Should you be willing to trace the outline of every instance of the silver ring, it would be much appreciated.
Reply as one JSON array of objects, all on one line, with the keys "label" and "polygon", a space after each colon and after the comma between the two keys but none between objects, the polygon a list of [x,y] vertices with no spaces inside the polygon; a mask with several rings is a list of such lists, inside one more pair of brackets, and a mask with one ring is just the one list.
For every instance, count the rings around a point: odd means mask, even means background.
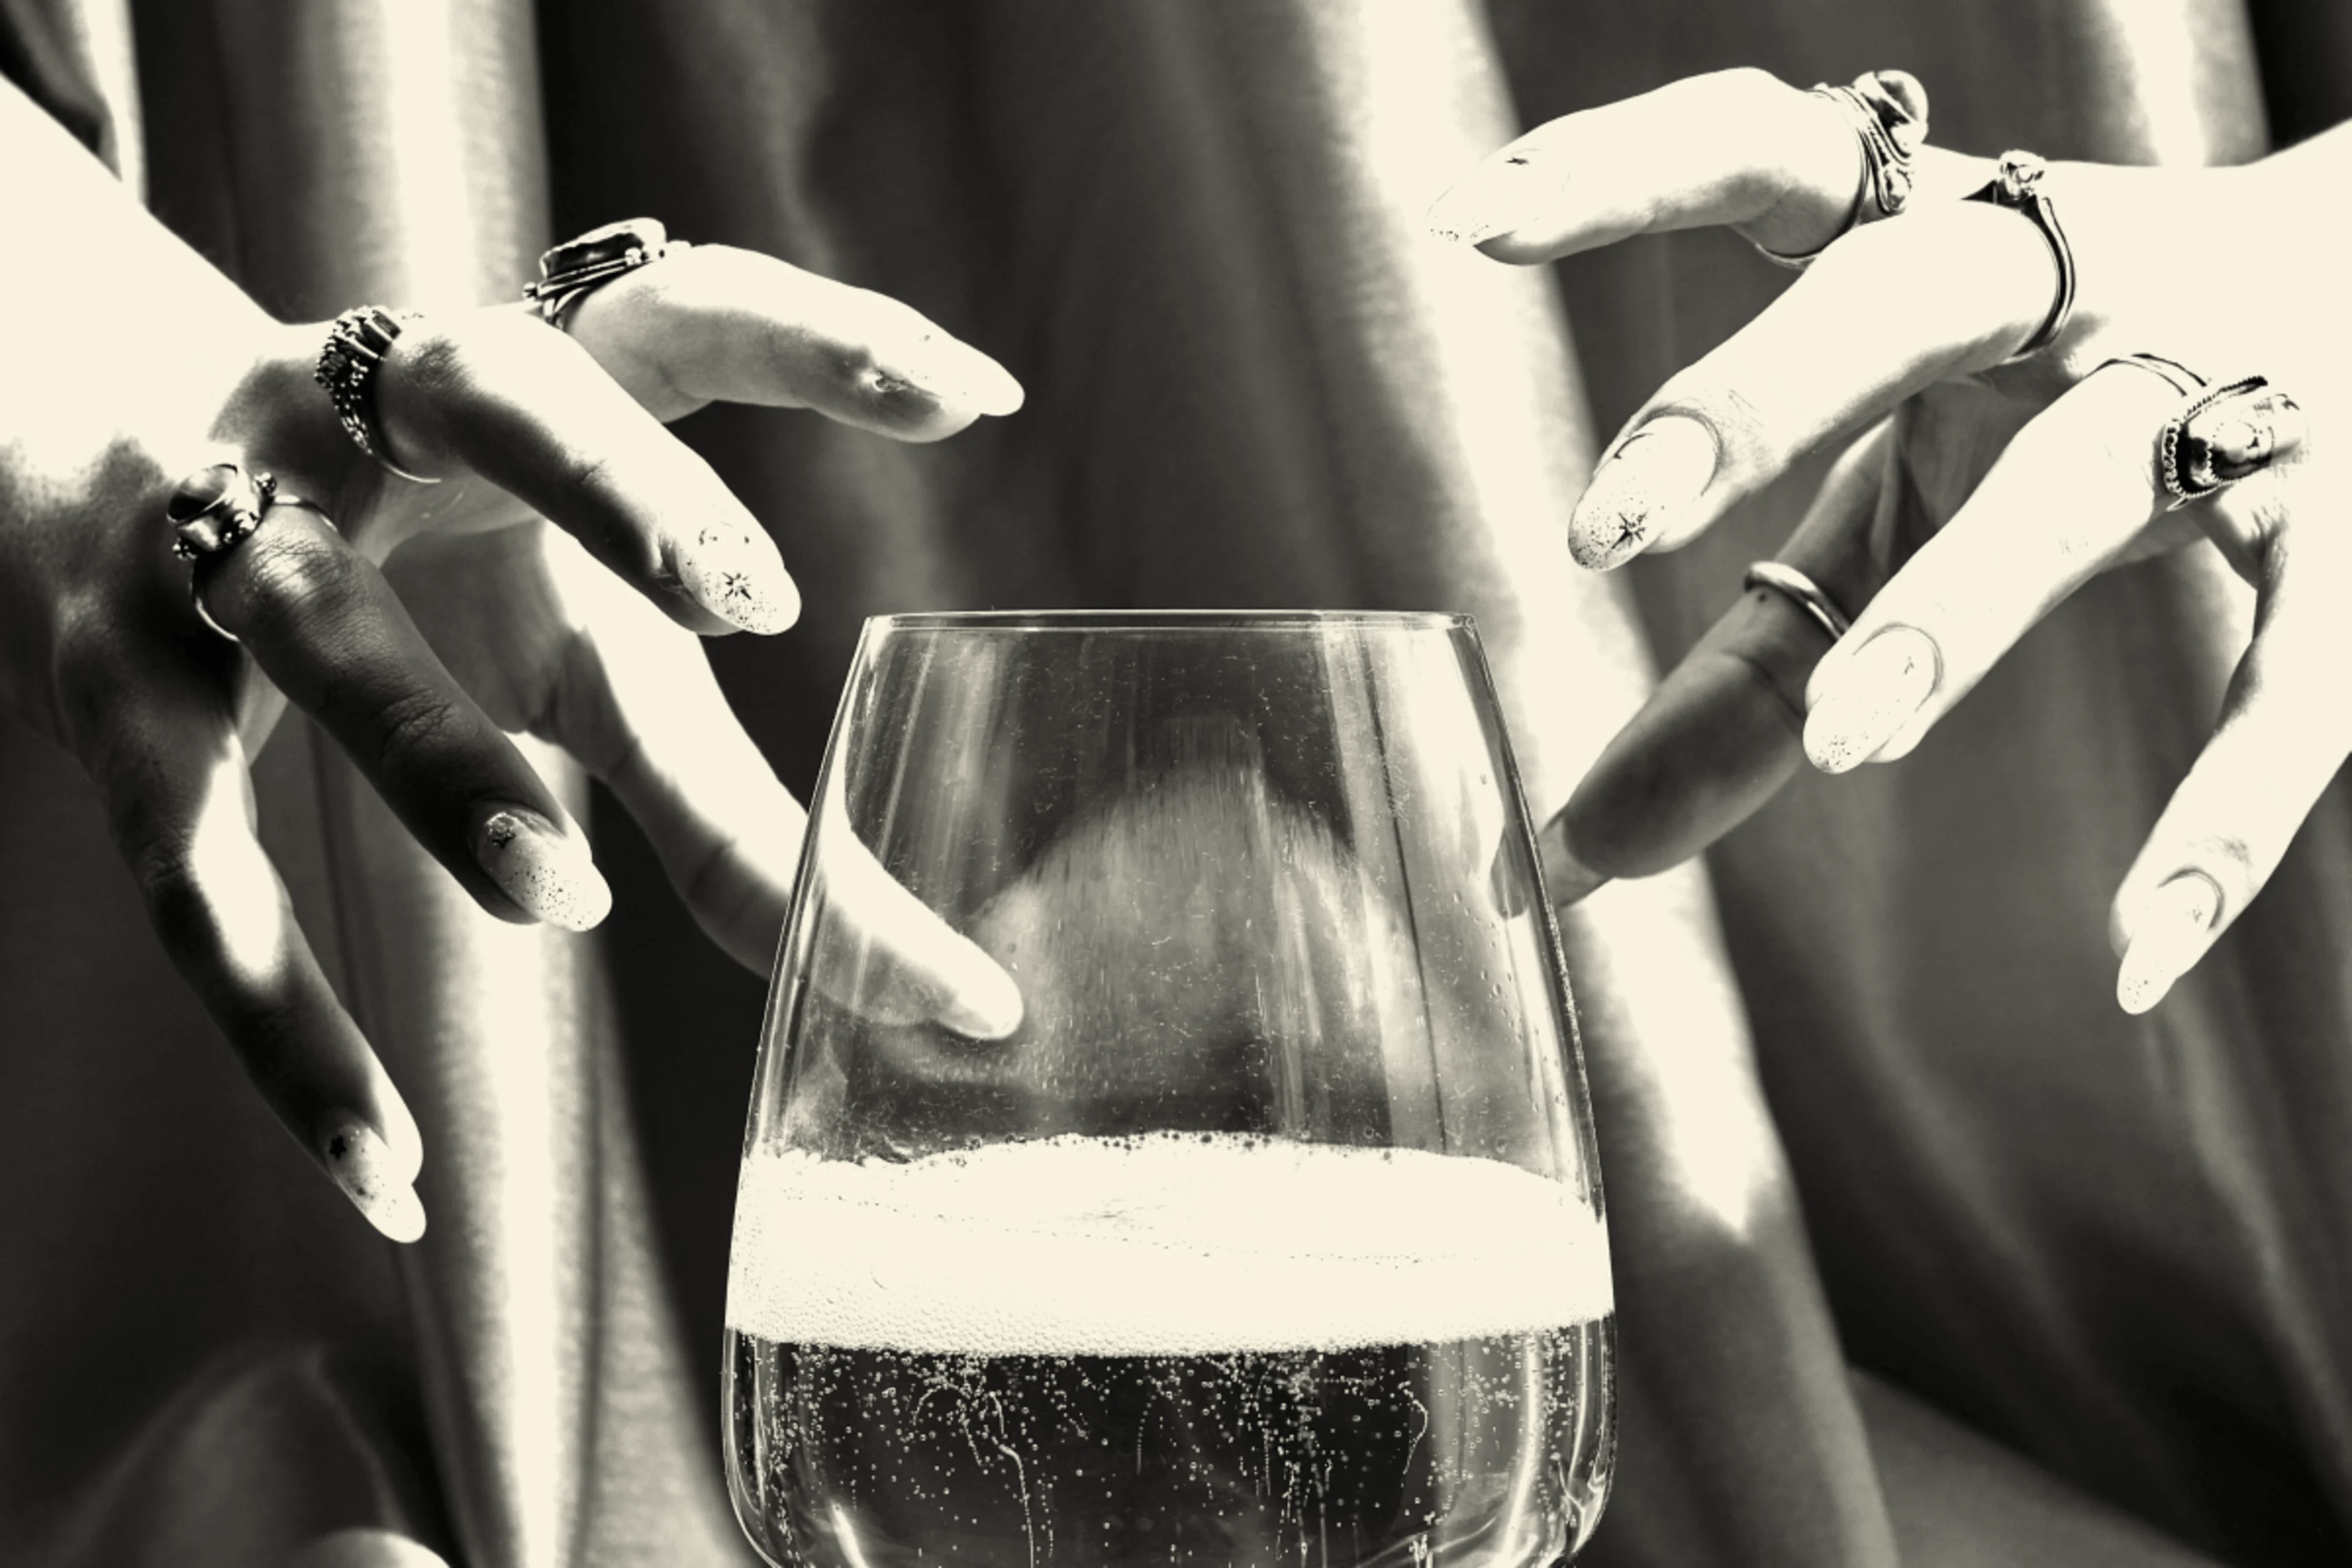
[{"label": "silver ring", "polygon": [[2194,398],[2209,384],[2206,378],[2177,361],[2160,355],[2135,353],[2109,358],[2093,370],[2092,375],[2110,366],[2124,366],[2140,370],[2158,377],[2185,397]]},{"label": "silver ring", "polygon": [[1866,213],[1874,207],[1879,218],[1895,216],[1905,209],[1913,188],[1912,160],[1927,134],[1927,98],[1924,87],[1906,71],[1868,71],[1845,87],[1817,83],[1810,91],[1835,107],[1852,124],[1862,153],[1862,166],[1852,207],[1839,231],[1811,252],[1796,255],[1775,252],[1751,240],[1754,249],[1775,265],[1793,270],[1804,270],[1835,240],[1872,219]]},{"label": "silver ring", "polygon": [[[2190,398],[2162,426],[2158,437],[2158,468],[2166,489],[2175,498],[2171,510],[2213,494],[2264,468],[2281,454],[2299,444],[2298,404],[2262,375],[2249,375],[2209,389]],[[2227,414],[2227,420],[2207,417]]]},{"label": "silver ring", "polygon": [[[2160,426],[2156,444],[2156,468],[2165,489],[2174,499],[2168,510],[2174,510],[2248,478],[2301,443],[2300,405],[2261,375],[2246,375],[2219,385],[2177,361],[2146,353],[2112,357],[2096,368],[2128,366],[2157,375],[2181,395],[2181,405]],[[2217,413],[2224,417],[2199,428],[2200,420]]]},{"label": "silver ring", "polygon": [[201,592],[202,570],[208,562],[226,554],[254,534],[275,506],[292,506],[310,510],[334,525],[316,505],[279,489],[274,477],[266,471],[247,471],[239,464],[224,462],[194,471],[181,481],[165,505],[165,518],[173,531],[173,552],[191,563],[190,601],[201,621],[214,633],[233,645],[240,640],[218,623],[206,607]]},{"label": "silver ring", "polygon": [[427,485],[440,481],[403,468],[390,458],[374,414],[372,382],[384,357],[405,326],[423,319],[417,311],[394,312],[380,305],[367,305],[342,312],[333,322],[314,369],[314,379],[327,393],[344,431],[360,449],[397,478]]},{"label": "silver ring", "polygon": [[650,217],[638,217],[603,226],[548,249],[540,257],[540,279],[523,287],[522,295],[542,320],[562,331],[568,310],[596,288],[632,270],[690,247],[689,241],[670,239],[663,224]]},{"label": "silver ring", "polygon": [[2056,290],[2051,307],[2041,326],[2001,364],[2014,364],[2042,350],[2060,335],[2071,315],[2076,293],[2076,270],[2072,250],[2051,200],[2039,187],[2048,164],[2033,153],[2013,150],[2000,156],[1994,179],[1963,199],[1988,203],[2020,213],[2033,224],[2049,246],[2057,272]]},{"label": "silver ring", "polygon": [[1803,572],[1778,561],[1760,561],[1749,564],[1743,577],[1743,591],[1760,588],[1778,593],[1797,606],[1822,628],[1833,644],[1843,637],[1852,623],[1821,588]]},{"label": "silver ring", "polygon": [[275,478],[267,472],[249,472],[237,463],[221,462],[192,472],[176,486],[165,507],[165,518],[173,531],[172,552],[182,560],[191,562],[226,552],[247,538],[257,528],[277,489]]}]

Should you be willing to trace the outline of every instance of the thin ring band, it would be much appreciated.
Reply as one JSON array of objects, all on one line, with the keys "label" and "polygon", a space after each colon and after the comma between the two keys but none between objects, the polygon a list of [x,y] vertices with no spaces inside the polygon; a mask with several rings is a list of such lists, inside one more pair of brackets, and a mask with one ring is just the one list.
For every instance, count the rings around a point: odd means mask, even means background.
[{"label": "thin ring band", "polygon": [[2052,305],[2041,326],[2001,365],[2014,364],[2046,348],[2063,331],[2074,305],[2077,280],[2074,258],[2052,201],[2039,187],[2048,165],[2038,154],[2015,149],[2001,155],[1994,179],[1963,199],[1991,204],[2021,214],[2034,225],[2048,245],[2058,274]]},{"label": "thin ring band", "polygon": [[1826,633],[1832,644],[1842,639],[1851,626],[1851,621],[1808,575],[1787,563],[1775,561],[1759,561],[1748,565],[1743,577],[1743,591],[1760,588],[1778,593],[1805,613]]},{"label": "thin ring band", "polygon": [[2110,366],[2122,366],[2141,370],[2164,381],[2185,398],[2195,398],[2210,384],[2206,378],[2177,361],[2159,355],[2137,353],[2116,356],[2105,361],[2091,373],[2095,375]]}]

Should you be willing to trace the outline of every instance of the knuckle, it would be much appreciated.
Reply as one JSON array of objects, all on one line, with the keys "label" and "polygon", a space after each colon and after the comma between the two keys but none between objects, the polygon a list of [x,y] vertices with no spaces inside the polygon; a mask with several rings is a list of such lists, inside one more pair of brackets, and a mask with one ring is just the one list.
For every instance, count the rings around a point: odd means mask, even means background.
[{"label": "knuckle", "polygon": [[196,866],[192,845],[184,834],[155,834],[134,837],[121,850],[152,925],[165,948],[184,964],[208,965],[216,959],[220,944],[214,906]]},{"label": "knuckle", "polygon": [[1739,66],[1704,74],[1693,80],[1694,89],[1705,94],[1717,110],[1741,117],[1749,125],[1769,123],[1772,116],[1785,116],[1790,105],[1804,95],[1769,70],[1750,66]]},{"label": "knuckle", "polygon": [[464,387],[468,379],[468,354],[457,332],[436,320],[430,319],[413,324],[403,331],[387,366],[397,365],[398,374],[416,390],[426,395],[444,394]]},{"label": "knuckle", "polygon": [[337,614],[364,593],[362,561],[338,540],[305,529],[281,526],[265,542],[258,537],[227,563],[232,571],[215,573],[206,601],[215,616],[247,640],[268,642],[299,633]]},{"label": "knuckle", "polygon": [[614,456],[608,449],[573,449],[563,455],[560,481],[564,491],[593,506],[606,502],[617,494],[621,487]]},{"label": "knuckle", "polygon": [[376,713],[373,722],[379,764],[389,766],[415,762],[461,745],[472,728],[458,702],[447,693],[427,689],[406,692],[385,703]]}]

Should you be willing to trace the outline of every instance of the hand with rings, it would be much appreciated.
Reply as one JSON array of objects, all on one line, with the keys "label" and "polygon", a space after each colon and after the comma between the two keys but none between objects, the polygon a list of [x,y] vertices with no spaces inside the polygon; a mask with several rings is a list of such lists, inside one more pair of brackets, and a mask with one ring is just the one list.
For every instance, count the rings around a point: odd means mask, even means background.
[{"label": "hand with rings", "polygon": [[[108,173],[12,88],[0,82],[0,197],[54,216],[78,241],[24,253],[0,311],[0,681],[8,711],[78,756],[92,778],[161,941],[287,1128],[381,1231],[412,1240],[425,1225],[412,1185],[424,1156],[416,1122],[314,959],[256,832],[248,761],[289,700],[337,741],[423,847],[492,915],[584,930],[610,902],[580,828],[508,735],[526,731],[569,750],[633,812],[705,931],[748,966],[767,968],[794,873],[802,816],[726,706],[696,634],[780,632],[797,616],[799,593],[761,523],[664,424],[715,400],[803,408],[901,440],[931,441],[1020,405],[1022,390],[999,365],[898,302],[727,246],[676,246],[643,219],[551,251],[548,299],[421,317],[366,306],[331,324],[280,325],[134,205]],[[978,1037],[1017,1026],[1020,994],[984,952],[938,921],[875,864],[832,891],[897,964],[888,1006]],[[140,278],[135,304],[111,280]]]},{"label": "hand with rings", "polygon": [[1430,227],[1510,263],[1534,263],[1643,234],[1723,224],[1805,272],[1748,325],[1656,391],[1607,450],[1570,525],[1572,554],[1597,570],[1688,542],[1811,452],[1853,440],[1779,561],[1750,570],[1747,592],[1612,743],[1543,837],[1557,898],[1576,899],[1609,878],[1659,871],[1711,844],[1780,788],[1802,756],[1831,773],[1903,758],[2028,630],[2084,583],[2110,568],[2208,539],[2259,593],[2256,624],[2212,736],[2123,878],[2111,909],[2120,1005],[2151,1008],[2255,897],[2352,744],[2352,713],[2336,691],[2347,654],[2341,605],[2352,593],[2352,532],[2341,524],[2344,480],[2324,433],[2341,406],[2352,335],[2341,290],[2321,270],[2336,251],[2307,194],[2352,159],[2343,131],[2243,169],[2158,170],[1970,158],[1925,145],[1927,98],[1896,72],[1805,93],[1753,70],[1693,79],[1538,127],[1438,197]]}]

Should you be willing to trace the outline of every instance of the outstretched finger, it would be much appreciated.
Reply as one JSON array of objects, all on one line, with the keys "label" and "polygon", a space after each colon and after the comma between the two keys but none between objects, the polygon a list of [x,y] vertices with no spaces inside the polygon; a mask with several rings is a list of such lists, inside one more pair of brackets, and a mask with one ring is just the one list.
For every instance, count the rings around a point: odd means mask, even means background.
[{"label": "outstretched finger", "polygon": [[[1785,256],[1816,252],[1860,216],[1867,169],[1853,120],[1837,103],[1749,68],[1685,79],[1640,96],[1551,121],[1497,151],[1437,200],[1426,220],[1433,233],[1515,263],[1541,261],[1614,243],[1633,236],[1712,226],[1731,226],[1768,250]],[[1961,195],[1984,180],[1984,163],[1922,146],[1914,155],[1914,180],[1929,201]],[[1897,71],[1880,77],[1916,102],[1916,131],[1925,134],[1925,103],[1915,81]]]},{"label": "outstretched finger", "polygon": [[308,505],[280,503],[240,543],[197,563],[195,581],[205,608],[222,629],[237,637],[280,693],[321,723],[416,839],[489,912],[504,920],[542,920],[575,931],[601,922],[611,898],[579,828],[536,770],[444,667],[380,572]]},{"label": "outstretched finger", "polygon": [[137,690],[108,693],[105,718],[81,748],[104,800],[113,837],[133,876],[161,943],[239,1057],[255,1085],[279,1121],[369,1221],[395,1242],[417,1240],[426,1221],[412,1184],[422,1164],[423,1144],[414,1118],[362,1032],[338,1002],[293,916],[286,890],[255,835],[247,763],[227,711],[198,681],[162,670]]},{"label": "outstretched finger", "polygon": [[1815,670],[1809,685],[1804,743],[1810,758],[1825,772],[1842,773],[1868,761],[1894,761],[1908,752],[2041,618],[2089,578],[2138,552],[2149,533],[2192,536],[2197,524],[2184,513],[2167,514],[2157,464],[2157,435],[2183,400],[2174,384],[2157,374],[2118,363],[2086,378],[2020,430],[1963,508],[1897,572]]},{"label": "outstretched finger", "polygon": [[929,442],[953,434],[981,416],[1010,415],[1024,401],[1022,386],[1003,366],[897,300],[811,273],[767,255],[724,246],[697,246],[638,268],[587,296],[567,317],[567,329],[629,394],[662,420],[675,419],[711,401],[814,409],[830,418],[899,439]]},{"label": "outstretched finger", "polygon": [[[706,933],[741,964],[764,975],[772,969],[801,861],[807,818],[731,711],[699,643],[658,623],[559,540],[550,540],[547,559],[566,600],[593,631],[576,644],[563,705],[552,734],[608,785],[646,836],[671,883]],[[883,1022],[938,1021],[973,1038],[1000,1038],[1019,1026],[1021,994],[1001,965],[896,881],[849,833],[818,871],[842,925],[869,945],[875,963],[862,973],[858,1006]]]},{"label": "outstretched finger", "polygon": [[[1786,593],[1751,585],[1661,683],[1636,715],[1614,736],[1540,837],[1548,890],[1555,906],[1575,901],[1608,880],[1662,872],[1710,847],[1774,796],[1801,763],[1805,683],[1834,639],[1833,630]],[[1822,591],[1832,617],[1866,605],[1892,569],[1891,542],[1906,531],[1888,510],[1905,505],[1893,425],[1881,424],[1843,455],[1779,558]]]},{"label": "outstretched finger", "polygon": [[370,385],[392,458],[404,468],[435,476],[478,475],[573,534],[603,563],[691,630],[782,631],[798,617],[800,596],[767,532],[712,469],[607,374],[579,342],[520,311],[490,311],[416,322],[394,340]]},{"label": "outstretched finger", "polygon": [[[2113,901],[2110,932],[2118,952],[2117,1000],[2126,1013],[2146,1013],[2193,966],[2267,882],[2316,800],[2352,751],[2352,710],[2342,700],[2342,673],[2352,658],[2352,635],[2344,623],[2340,585],[2352,578],[2352,551],[2321,535],[2341,521],[2340,496],[2334,518],[2307,519],[2293,555],[2275,547],[2267,554],[2252,639],[2233,675],[2215,733],[2169,801]],[[2317,499],[2306,493],[2297,499],[2308,509]]]},{"label": "outstretched finger", "polygon": [[2031,218],[1988,203],[1952,201],[1862,230],[1832,246],[1805,275],[1731,339],[1666,383],[1633,416],[1601,462],[1570,523],[1570,550],[1581,565],[1604,570],[1648,549],[1671,549],[1696,536],[1737,502],[1765,487],[1806,454],[1873,422],[1930,384],[1998,365],[2044,326],[2059,292],[2052,244]]}]

